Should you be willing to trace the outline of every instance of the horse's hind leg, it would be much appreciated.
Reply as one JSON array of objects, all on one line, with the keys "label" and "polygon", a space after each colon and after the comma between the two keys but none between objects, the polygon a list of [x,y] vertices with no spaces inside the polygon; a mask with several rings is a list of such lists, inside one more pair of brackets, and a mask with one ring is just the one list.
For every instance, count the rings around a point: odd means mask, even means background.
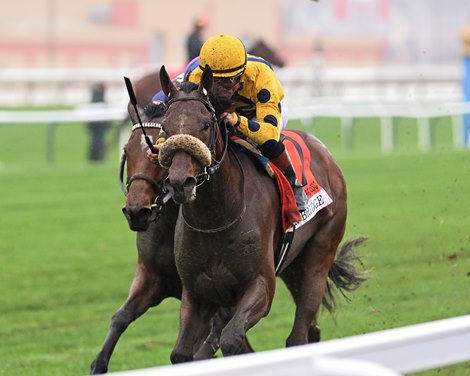
[{"label": "horse's hind leg", "polygon": [[139,264],[136,271],[127,300],[116,313],[112,317],[108,333],[101,349],[97,356],[93,361],[91,365],[91,374],[101,374],[107,372],[109,361],[116,345],[121,335],[128,327],[131,323],[147,311],[151,307],[159,304],[164,298],[168,296],[157,276],[151,273]]},{"label": "horse's hind leg", "polygon": [[295,320],[292,330],[286,341],[286,346],[293,346],[320,341],[320,332],[317,322],[317,314],[323,299],[325,291],[327,285],[328,273],[335,257],[336,251],[344,232],[344,226],[339,222],[332,221],[327,223],[317,232],[313,238],[309,240],[301,253],[293,262],[280,276],[286,284],[294,299],[296,305]]}]

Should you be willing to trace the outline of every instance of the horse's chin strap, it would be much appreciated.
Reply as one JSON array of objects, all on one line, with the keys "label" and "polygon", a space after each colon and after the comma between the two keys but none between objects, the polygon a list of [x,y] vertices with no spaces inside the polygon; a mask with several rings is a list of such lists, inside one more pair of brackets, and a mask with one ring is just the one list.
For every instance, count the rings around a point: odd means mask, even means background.
[{"label": "horse's chin strap", "polygon": [[[224,160],[227,153],[228,145],[228,132],[227,128],[225,124],[223,124],[223,128],[225,134],[224,145],[224,149],[220,160],[218,161],[213,158],[215,162],[215,164],[211,166],[205,168],[205,171],[208,176],[212,175],[217,172]],[[219,130],[222,125],[222,124],[219,124]],[[216,151],[212,151],[213,155]]]},{"label": "horse's chin strap", "polygon": [[[203,184],[205,182],[210,180],[210,176],[216,173],[220,167],[224,160],[227,153],[228,147],[228,132],[226,126],[224,125],[225,138],[224,143],[224,148],[223,153],[220,160],[217,161],[213,156],[212,158],[214,162],[215,160],[215,164],[204,168],[204,172],[196,177],[197,182],[196,184],[196,188]],[[215,141],[214,146],[211,151],[211,155],[215,155]],[[213,137],[211,134],[211,138]],[[211,131],[212,133],[212,128]]]}]

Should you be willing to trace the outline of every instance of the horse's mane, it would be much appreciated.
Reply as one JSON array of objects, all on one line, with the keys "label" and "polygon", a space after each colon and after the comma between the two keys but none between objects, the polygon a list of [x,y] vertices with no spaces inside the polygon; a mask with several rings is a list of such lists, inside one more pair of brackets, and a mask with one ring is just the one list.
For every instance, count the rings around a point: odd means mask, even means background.
[{"label": "horse's mane", "polygon": [[185,93],[189,93],[197,89],[198,89],[198,85],[188,81],[184,81],[180,83],[179,90],[185,92]]}]

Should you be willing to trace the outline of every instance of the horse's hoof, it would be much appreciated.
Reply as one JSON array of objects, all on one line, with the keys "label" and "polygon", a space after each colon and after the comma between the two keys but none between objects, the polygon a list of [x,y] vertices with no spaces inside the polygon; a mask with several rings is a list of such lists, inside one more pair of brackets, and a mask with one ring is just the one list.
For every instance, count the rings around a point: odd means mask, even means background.
[{"label": "horse's hoof", "polygon": [[173,352],[170,357],[171,363],[174,364],[182,363],[187,362],[193,361],[193,357],[194,356],[185,354],[177,353]]},{"label": "horse's hoof", "polygon": [[205,343],[204,343],[194,356],[194,360],[204,360],[213,358],[217,350],[217,348],[214,349],[212,345]]},{"label": "horse's hoof", "polygon": [[228,356],[235,355],[242,353],[243,336],[226,336],[223,338],[221,338],[220,343],[220,348],[224,356]]},{"label": "horse's hoof", "polygon": [[108,370],[107,365],[105,362],[101,361],[101,362],[97,359],[95,359],[92,363],[90,367],[90,375],[96,375],[103,374],[107,373]]}]

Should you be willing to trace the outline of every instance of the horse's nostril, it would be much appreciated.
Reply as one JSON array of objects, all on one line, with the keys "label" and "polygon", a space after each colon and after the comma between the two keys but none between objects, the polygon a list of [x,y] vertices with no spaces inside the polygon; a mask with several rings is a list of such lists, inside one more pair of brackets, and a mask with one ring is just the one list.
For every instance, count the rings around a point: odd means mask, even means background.
[{"label": "horse's nostril", "polygon": [[193,189],[196,185],[196,179],[193,177],[188,177],[185,181],[183,185],[183,188],[186,190],[190,189],[189,190]]},{"label": "horse's nostril", "polygon": [[131,207],[124,207],[122,210],[123,214],[129,219],[138,220],[144,220],[148,218],[151,214],[151,209],[144,207],[133,206]]}]

